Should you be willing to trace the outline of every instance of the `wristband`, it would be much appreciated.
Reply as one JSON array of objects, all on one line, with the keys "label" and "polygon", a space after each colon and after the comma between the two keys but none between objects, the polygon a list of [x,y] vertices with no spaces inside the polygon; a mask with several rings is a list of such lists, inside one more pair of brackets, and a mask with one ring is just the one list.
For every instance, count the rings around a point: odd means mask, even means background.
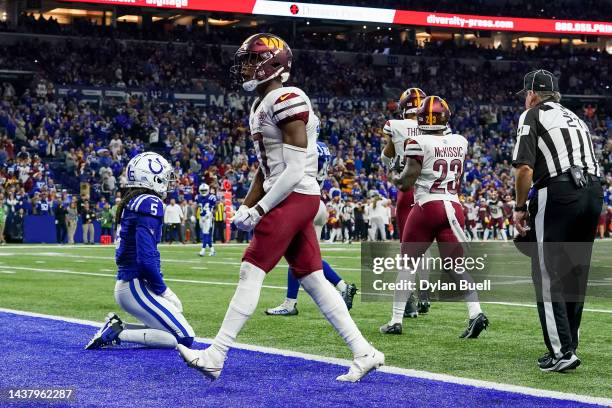
[{"label": "wristband", "polygon": [[527,210],[527,204],[525,204],[521,206],[515,206],[514,211],[521,212],[526,212]]}]

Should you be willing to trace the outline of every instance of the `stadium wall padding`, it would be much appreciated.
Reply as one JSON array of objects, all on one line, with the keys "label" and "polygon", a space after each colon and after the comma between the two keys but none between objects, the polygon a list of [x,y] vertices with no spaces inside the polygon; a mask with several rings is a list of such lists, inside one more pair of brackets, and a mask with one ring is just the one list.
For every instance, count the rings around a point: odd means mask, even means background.
[{"label": "stadium wall padding", "polygon": [[[56,236],[55,219],[53,216],[37,215],[27,215],[24,220],[24,243],[57,243]],[[81,221],[79,219],[75,237],[75,243],[83,243],[83,237]],[[100,242],[101,229],[99,221],[94,221],[94,242]]]}]

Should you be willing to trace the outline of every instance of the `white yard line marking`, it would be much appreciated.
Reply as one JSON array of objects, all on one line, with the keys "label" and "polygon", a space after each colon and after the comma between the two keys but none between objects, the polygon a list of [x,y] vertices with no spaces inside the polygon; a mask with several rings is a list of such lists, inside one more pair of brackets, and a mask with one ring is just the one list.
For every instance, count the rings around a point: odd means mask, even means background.
[{"label": "white yard line marking", "polygon": [[[518,303],[508,302],[495,302],[492,301],[488,302],[482,302],[480,303],[486,304],[503,305],[507,306],[520,307],[524,307],[535,308],[538,306],[535,304]],[[606,309],[600,309],[584,308],[583,311],[599,313],[612,313],[612,310]]]},{"label": "white yard line marking", "polygon": [[[476,387],[526,395],[542,398],[549,398],[581,402],[583,403],[598,404],[612,407],[612,399],[608,398],[583,395],[546,390],[523,386],[486,381],[424,371],[391,366],[383,366],[377,371],[403,376]],[[298,358],[347,367],[351,365],[351,360],[316,355],[275,348],[239,343],[235,343],[234,348],[275,355]],[[0,312],[24,316],[35,317],[96,327],[100,327],[101,323],[92,321],[37,313],[10,309],[0,308]],[[208,344],[212,343],[212,339],[196,337],[196,341]]]},{"label": "white yard line marking", "polygon": [[[75,271],[63,269],[51,269],[10,266],[11,269],[23,270],[35,272],[52,273],[76,275],[116,278],[116,274],[105,273],[85,272]],[[175,278],[164,278],[165,281],[183,283],[191,283],[209,285],[232,286],[237,286],[237,282],[208,281],[202,280],[183,279]],[[262,285],[263,288],[271,289],[286,290],[286,286],[282,286]]]},{"label": "white yard line marking", "polygon": [[16,274],[16,272],[15,271],[3,270],[1,271],[0,272],[0,273],[5,274]]},{"label": "white yard line marking", "polygon": [[[111,277],[115,278],[116,274],[89,272],[85,272],[62,269],[54,269],[36,268],[4,265],[4,267],[8,267],[12,269],[29,271],[34,272],[52,273],[78,275],[104,277]],[[209,281],[203,280],[183,279],[177,278],[164,278],[168,282],[189,283],[208,285],[231,286],[237,286],[236,282]],[[524,307],[535,308],[536,304],[530,304],[507,302],[481,302],[487,304],[493,304],[517,307]],[[612,310],[608,309],[600,309],[584,308],[583,311],[588,312],[612,314]],[[262,285],[263,288],[281,290],[286,290],[285,286]],[[101,269],[101,271],[112,271],[107,269]]]},{"label": "white yard line marking", "polygon": [[[181,259],[161,258],[162,263],[174,263],[193,264],[200,265],[204,264],[240,266],[241,263],[232,258],[222,258],[219,260],[205,259],[207,260],[195,259],[191,260],[187,259]],[[105,260],[114,262],[114,255],[105,256],[99,255],[84,255],[68,254],[57,252],[42,252],[37,254],[37,256],[46,257],[76,258],[74,261],[70,260],[70,262],[85,263],[83,259],[100,260]],[[361,271],[361,268],[351,268],[335,267],[334,269],[338,271]],[[279,263],[276,267],[287,268],[289,264],[283,263]],[[231,260],[224,260],[229,259]]]}]

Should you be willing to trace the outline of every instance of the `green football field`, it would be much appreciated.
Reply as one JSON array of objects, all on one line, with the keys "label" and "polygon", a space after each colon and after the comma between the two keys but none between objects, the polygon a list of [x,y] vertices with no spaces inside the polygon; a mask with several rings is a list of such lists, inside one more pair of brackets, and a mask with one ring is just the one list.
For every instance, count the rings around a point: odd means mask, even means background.
[{"label": "green football field", "polygon": [[[386,336],[378,333],[378,327],[390,318],[391,304],[382,302],[361,302],[357,295],[352,315],[367,339],[387,355],[385,364],[470,378],[594,396],[612,397],[612,300],[603,296],[588,300],[584,312],[579,353],[583,363],[577,370],[564,374],[543,374],[536,368],[536,359],[545,351],[535,308],[528,304],[484,304],[483,308],[491,323],[489,330],[476,340],[461,340],[457,338],[466,325],[466,305],[459,303],[434,303],[428,315],[404,321],[404,334],[400,336]],[[114,301],[113,292],[115,271],[113,247],[97,246],[11,245],[0,248],[0,307],[91,320],[101,321],[108,311],[120,311]],[[214,337],[235,289],[243,245],[217,245],[217,257],[199,258],[197,246],[160,246],[163,270],[168,284],[181,298],[188,319],[199,337]],[[257,310],[239,337],[238,342],[328,356],[351,359],[350,351],[318,311],[307,295],[301,291],[298,303],[299,315],[292,317],[270,317],[263,314],[264,309],[278,305],[285,297],[286,265],[284,260],[267,278]],[[360,245],[322,245],[323,256],[347,281],[360,283]],[[601,266],[612,266],[612,240],[595,242],[594,260]],[[500,246],[499,250],[508,261],[509,272],[516,273],[518,255],[512,246]],[[611,275],[602,282],[612,285]],[[526,284],[525,291],[534,290]],[[528,276],[530,271],[519,271]]]}]

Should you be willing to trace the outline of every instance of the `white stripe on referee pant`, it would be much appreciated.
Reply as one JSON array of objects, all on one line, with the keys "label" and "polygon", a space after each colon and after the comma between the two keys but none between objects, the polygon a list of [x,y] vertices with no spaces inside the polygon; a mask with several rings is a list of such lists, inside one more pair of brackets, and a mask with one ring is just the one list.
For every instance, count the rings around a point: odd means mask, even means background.
[{"label": "white stripe on referee pant", "polygon": [[547,188],[538,189],[538,207],[535,222],[537,242],[538,244],[538,255],[541,277],[541,284],[542,300],[544,307],[545,314],[546,328],[551,346],[556,357],[562,357],[560,339],[558,333],[551,300],[551,289],[550,276],[547,270],[544,255],[544,238],[545,210],[547,202]]}]

